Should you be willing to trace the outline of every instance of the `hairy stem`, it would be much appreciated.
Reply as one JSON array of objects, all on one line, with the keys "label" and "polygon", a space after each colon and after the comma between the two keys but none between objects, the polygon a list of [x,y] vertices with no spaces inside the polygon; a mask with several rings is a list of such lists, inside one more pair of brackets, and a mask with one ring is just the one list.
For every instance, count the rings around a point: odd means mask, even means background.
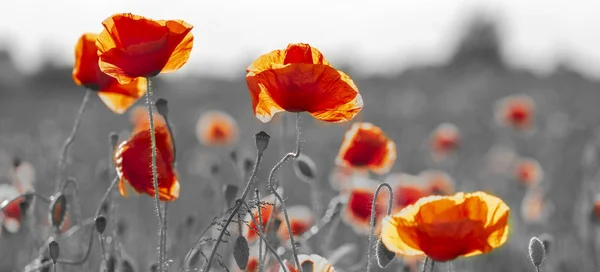
[{"label": "hairy stem", "polygon": [[[263,227],[262,229],[263,224],[262,215],[262,211],[261,213],[262,208],[260,205],[260,197],[259,190],[255,188],[255,195],[257,200],[258,206],[258,221],[259,219],[258,225],[255,224],[258,228],[259,235],[263,235]],[[258,256],[259,264],[259,272],[263,272],[264,268],[264,263],[260,260],[262,260],[262,247],[263,247],[262,243],[262,239],[260,239],[259,242],[259,249],[258,247],[259,253],[259,258]],[[247,211],[251,212],[251,209]]]},{"label": "hairy stem", "polygon": [[426,272],[427,265],[429,261],[429,257],[427,256],[426,256],[424,261],[423,264],[422,272]]},{"label": "hairy stem", "polygon": [[[281,268],[282,269],[286,272],[288,272],[287,268],[284,264],[280,257],[272,246],[266,241],[262,232],[263,231],[259,231],[258,234],[261,242],[264,242],[266,246],[271,252],[275,257],[279,263]],[[249,212],[251,212],[251,208],[249,206],[246,202],[242,200],[242,202],[245,207],[248,211]],[[251,216],[253,222],[256,226],[260,226],[254,217],[255,216]],[[259,209],[260,211],[260,207],[259,205]]]},{"label": "hairy stem", "polygon": [[376,212],[377,206],[376,208],[379,193],[381,189],[385,187],[389,191],[389,195],[387,211],[387,215],[391,214],[393,203],[393,189],[388,183],[384,182],[379,184],[374,194],[371,208],[370,229],[368,244],[367,253],[367,272],[371,272],[372,256],[373,243],[374,237],[374,233]]},{"label": "hairy stem", "polygon": [[103,235],[101,234],[99,234],[99,241],[101,248],[102,259],[101,260],[104,265],[104,271],[107,271],[108,268],[107,267],[106,253],[103,240]]},{"label": "hairy stem", "polygon": [[160,249],[162,260],[161,260],[164,266],[164,271],[168,271],[168,269],[166,259],[166,248],[167,234],[166,236],[167,228],[167,212],[168,202],[164,202],[163,205],[163,217],[162,219],[160,236],[162,240],[161,239],[161,244],[162,248]]},{"label": "hairy stem", "polygon": [[204,270],[205,272],[209,272],[217,250],[220,244],[228,226],[239,211],[244,200],[249,192],[249,190],[252,186],[256,177],[260,163],[262,159],[263,152],[258,150],[254,165],[251,175],[241,196],[237,200],[236,198],[236,203],[231,213],[226,222],[223,226],[221,230],[209,257],[206,266]]},{"label": "hairy stem", "polygon": [[299,261],[295,243],[291,227],[290,222],[284,202],[273,183],[274,176],[282,166],[292,158],[297,158],[300,154],[301,137],[300,132],[300,113],[297,113],[296,118],[296,133],[297,135],[296,148],[295,152],[288,153],[274,166],[269,175],[268,180],[268,188],[275,196],[281,203],[281,206],[284,213],[284,217],[286,223],[291,244],[292,251],[294,258],[296,266],[299,272],[302,272],[302,268]]},{"label": "hairy stem", "polygon": [[163,267],[162,258],[163,260],[162,243],[163,240],[162,235],[162,217],[160,209],[160,202],[158,182],[157,171],[157,165],[156,161],[157,159],[156,142],[153,111],[152,92],[151,79],[147,77],[147,83],[146,102],[149,119],[151,147],[151,163],[152,179],[154,188],[155,196],[155,206],[156,212],[158,219],[158,223],[160,231],[159,243],[158,258],[158,265],[159,271],[163,272]]}]

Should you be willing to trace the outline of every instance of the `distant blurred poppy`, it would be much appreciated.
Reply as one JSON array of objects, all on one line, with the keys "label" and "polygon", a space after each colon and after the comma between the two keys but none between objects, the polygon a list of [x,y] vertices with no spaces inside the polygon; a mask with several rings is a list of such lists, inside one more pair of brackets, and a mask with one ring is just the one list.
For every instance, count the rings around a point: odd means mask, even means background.
[{"label": "distant blurred poppy", "polygon": [[[287,207],[287,211],[290,222],[290,226],[292,230],[293,237],[299,237],[307,231],[313,226],[314,222],[314,217],[312,212],[310,208],[306,206],[299,205]],[[285,241],[289,239],[288,229],[286,224],[281,224],[277,232],[277,235],[280,241]],[[281,221],[284,222],[286,221],[281,212],[279,215]]]},{"label": "distant blurred poppy", "polygon": [[325,59],[319,50],[307,44],[300,43],[296,44],[289,44],[286,49],[272,51],[259,57],[246,70],[246,81],[250,94],[255,115],[261,122],[268,122],[276,113],[284,111],[293,112],[308,112],[317,119],[328,122],[344,122],[353,119],[363,107],[363,102],[356,86],[349,76],[344,73],[333,68]]},{"label": "distant blurred poppy", "polygon": [[429,192],[425,186],[424,180],[420,177],[402,173],[392,173],[387,176],[385,180],[393,189],[394,199],[393,198],[394,204],[393,209],[394,213],[399,211],[405,207],[414,203],[421,198],[429,195]]},{"label": "distant blurred poppy", "polygon": [[368,169],[376,173],[381,174],[387,173],[392,167],[396,159],[396,146],[394,142],[387,138],[387,137],[380,128],[370,123],[355,123],[346,133],[338,154],[335,164],[360,169]]},{"label": "distant blurred poppy", "polygon": [[522,94],[520,95],[512,95],[502,99],[497,102],[495,115],[497,123],[502,126],[508,126],[520,130],[528,129],[532,127],[535,113],[535,104],[533,99],[528,95]]},{"label": "distant blurred poppy", "polygon": [[536,185],[543,180],[543,171],[539,162],[531,158],[522,158],[517,160],[514,167],[514,171],[515,179],[519,182],[525,185],[530,186]]},{"label": "distant blurred poppy", "polygon": [[350,167],[339,165],[341,166],[334,166],[330,174],[329,179],[330,184],[333,189],[339,191],[345,191],[346,188],[351,185],[352,181],[355,177],[362,178],[368,178],[369,174],[368,170],[360,169],[354,169]]},{"label": "distant blurred poppy", "polygon": [[488,252],[503,245],[508,240],[508,226],[509,208],[501,199],[483,192],[479,192],[466,194],[461,192],[451,196],[431,196],[422,198],[414,204],[405,208],[398,213],[384,218],[381,237],[384,244],[389,250],[398,254],[410,256],[426,255],[436,261],[442,262],[449,261],[461,256],[472,256]]},{"label": "distant blurred poppy", "polygon": [[459,130],[457,126],[451,123],[442,123],[437,127],[433,130],[429,138],[429,145],[432,157],[437,160],[440,160],[453,153],[459,148],[461,139],[461,135]]},{"label": "distant blurred poppy", "polygon": [[97,92],[99,97],[110,110],[118,114],[122,114],[141,97],[145,94],[147,87],[145,78],[136,78],[125,84],[121,84],[114,78],[105,74],[100,70],[99,59],[97,52],[96,41],[98,35],[93,33],[85,33],[80,38],[75,49],[75,64],[73,69],[72,76],[76,84]]},{"label": "distant blurred poppy", "polygon": [[232,144],[238,141],[239,135],[239,131],[237,123],[233,117],[227,113],[219,110],[210,110],[203,113],[196,123],[196,136],[201,143],[206,146],[216,146]]},{"label": "distant blurred poppy", "polygon": [[439,170],[435,170],[426,170],[419,173],[419,176],[422,177],[430,194],[439,195],[450,195],[455,193],[454,190],[455,184],[454,180],[447,172]]},{"label": "distant blurred poppy", "polygon": [[545,198],[544,193],[540,187],[535,186],[528,188],[527,192],[522,200],[521,205],[521,215],[524,222],[531,224],[540,223],[544,223],[549,217],[552,207],[549,203]]},{"label": "distant blurred poppy", "polygon": [[[22,215],[21,213],[20,204],[23,199],[22,198],[11,202],[6,205],[3,210],[3,214],[0,214],[0,218],[2,225],[2,227],[11,233],[15,233],[19,231],[21,224],[21,219]],[[8,184],[0,184],[0,206],[5,204],[2,202],[12,200],[20,194],[16,188]],[[1,234],[1,228],[0,231]]]},{"label": "distant blurred poppy", "polygon": [[129,13],[113,15],[102,22],[104,29],[97,38],[96,44],[98,48],[99,63],[101,71],[112,77],[116,78],[121,84],[129,83],[139,77],[152,77],[162,73],[167,73],[175,71],[182,67],[188,60],[193,46],[192,26],[181,20],[154,20]]},{"label": "distant blurred poppy", "polygon": [[[329,262],[326,258],[320,256],[315,254],[308,255],[304,254],[298,255],[298,259],[303,271],[322,272],[335,272],[334,268]],[[297,272],[299,271],[286,260],[289,272]],[[279,272],[285,272],[282,268]]]},{"label": "distant blurred poppy", "polygon": [[[366,181],[355,185],[351,188],[347,198],[347,202],[342,212],[342,220],[357,233],[362,234],[367,234],[370,230],[370,221],[372,209],[372,205],[376,188],[378,184],[370,181]],[[375,206],[375,220],[376,218],[375,233],[379,232],[381,219],[385,216],[387,209],[387,203],[388,195],[386,190],[381,190],[378,196],[378,199]]]},{"label": "distant blurred poppy", "polygon": [[[254,208],[252,211],[252,217],[254,217],[257,223],[262,222],[261,230],[265,233],[267,233],[267,225],[269,220],[273,220],[278,216],[278,212],[273,205],[275,200],[275,195],[269,195],[261,198],[260,209],[260,219],[259,217],[258,208]],[[247,225],[243,227],[243,233],[250,244],[256,241],[259,239],[258,231],[259,232],[258,226],[254,224],[254,220],[250,216],[249,212],[244,219],[247,223]]]},{"label": "distant blurred poppy", "polygon": [[[115,151],[114,157],[117,173],[120,179],[119,188],[121,195],[128,196],[128,187],[132,187],[137,193],[145,193],[153,197],[155,193],[154,189],[151,162],[150,125],[148,118],[140,118],[132,131],[132,136],[127,140],[121,143]],[[159,196],[161,201],[172,201],[178,198],[180,189],[176,171],[173,167],[174,159],[174,149],[172,139],[170,135],[165,121],[161,115],[154,113],[155,128],[156,150],[156,163],[158,178]]]},{"label": "distant blurred poppy", "polygon": [[132,108],[129,113],[129,120],[131,125],[135,127],[136,125],[145,119],[147,119],[149,115],[146,106],[143,106],[139,105]]}]

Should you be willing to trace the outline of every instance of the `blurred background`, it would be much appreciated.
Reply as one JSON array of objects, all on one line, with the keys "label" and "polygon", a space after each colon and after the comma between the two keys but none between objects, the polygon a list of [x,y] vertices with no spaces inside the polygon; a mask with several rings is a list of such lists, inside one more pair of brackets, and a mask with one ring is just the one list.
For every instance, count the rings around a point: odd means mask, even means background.
[{"label": "blurred background", "polygon": [[[600,22],[597,1],[520,1],[516,0],[462,1],[221,1],[94,1],[56,0],[4,2],[0,10],[0,183],[11,183],[9,174],[15,157],[34,165],[37,192],[49,196],[53,192],[60,147],[70,131],[85,90],[72,81],[74,46],[81,33],[102,31],[101,21],[114,13],[130,12],[157,19],[184,19],[194,26],[195,44],[189,63],[176,73],[158,76],[153,83],[156,98],[168,99],[178,150],[177,158],[182,189],[180,198],[173,203],[169,217],[169,237],[174,253],[182,257],[199,235],[175,238],[175,230],[191,215],[201,230],[219,213],[214,209],[216,184],[238,184],[236,177],[227,161],[230,150],[253,157],[254,134],[263,129],[279,141],[270,146],[260,174],[263,179],[279,157],[294,146],[293,119],[282,114],[266,125],[254,118],[245,81],[245,67],[260,55],[293,42],[305,42],[319,49],[334,66],[350,75],[359,88],[365,105],[357,120],[378,124],[397,145],[399,156],[392,171],[413,174],[431,168],[449,171],[455,180],[457,191],[485,190],[503,198],[511,208],[511,235],[506,246],[486,255],[454,261],[454,271],[535,271],[526,254],[529,237],[549,233],[554,240],[543,271],[597,271],[600,256],[596,253],[597,237],[592,213],[596,184],[600,89]],[[67,173],[79,181],[82,217],[91,217],[110,181],[108,171],[108,133],[117,131],[125,140],[131,128],[129,114],[115,115],[94,95],[89,103],[68,160]],[[147,271],[155,255],[156,227],[151,199],[145,196],[117,197],[116,215],[126,235],[122,237],[123,249],[139,271]],[[337,193],[327,182],[344,134],[351,124],[324,124],[304,115],[302,120],[304,152],[317,163],[323,204]],[[510,156],[535,158],[543,170],[544,198],[538,201],[540,220],[523,219],[523,200],[528,190],[516,181],[502,159]],[[525,93],[535,100],[535,131],[524,136],[502,128],[494,122],[494,105],[500,98]],[[202,146],[196,137],[196,122],[203,112],[217,108],[236,118],[240,131],[239,142],[229,147],[214,148]],[[43,240],[24,229],[12,234],[5,231],[0,236],[0,271],[21,271],[34,257]],[[445,121],[453,123],[461,130],[462,146],[453,164],[439,164],[428,158],[427,140],[432,130]],[[283,182],[288,203],[309,205],[309,187],[294,176],[292,167],[284,167]],[[350,228],[341,224],[336,246],[352,240],[364,246],[365,235],[354,235]],[[86,269],[65,267],[65,271],[96,271],[100,260],[96,242],[90,264]],[[35,215],[47,218],[47,207],[40,201],[35,204]],[[78,256],[82,247],[64,248],[64,256]],[[218,178],[210,175],[212,165],[222,165]]]}]

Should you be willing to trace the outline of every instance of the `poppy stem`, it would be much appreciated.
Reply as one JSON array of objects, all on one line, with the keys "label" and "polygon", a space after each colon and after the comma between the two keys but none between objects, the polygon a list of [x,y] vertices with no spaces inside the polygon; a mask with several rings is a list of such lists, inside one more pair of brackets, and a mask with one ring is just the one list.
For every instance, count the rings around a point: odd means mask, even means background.
[{"label": "poppy stem", "polygon": [[258,149],[257,154],[253,168],[252,173],[241,196],[236,200],[235,205],[232,211],[225,224],[223,225],[221,230],[209,257],[205,268],[203,272],[209,272],[217,250],[227,229],[227,228],[234,218],[238,213],[242,205],[242,203],[245,199],[249,191],[253,184],[256,177],[261,160],[264,152]]},{"label": "poppy stem", "polygon": [[106,253],[103,240],[103,236],[100,232],[99,235],[99,240],[101,247],[102,263],[104,264],[104,271],[107,271],[108,268],[107,267]]},{"label": "poppy stem", "polygon": [[[271,252],[275,257],[279,263],[281,268],[282,269],[286,272],[289,272],[287,268],[284,264],[280,257],[277,253],[275,249],[265,240],[264,236],[260,230],[258,234],[259,235],[260,241],[265,243],[266,246]],[[241,201],[249,213],[251,214],[251,209],[249,205],[248,205],[246,201],[243,200]],[[251,216],[252,219],[255,226],[262,226],[257,223],[255,216]],[[260,211],[260,207],[259,205],[259,209]]]},{"label": "poppy stem", "polygon": [[79,127],[87,104],[90,96],[92,92],[88,89],[85,94],[83,99],[81,103],[73,126],[71,132],[63,144],[59,159],[58,166],[58,170],[55,191],[58,191],[61,187],[63,181],[63,177],[65,169],[66,158],[68,150],[75,138],[76,133]]},{"label": "poppy stem", "polygon": [[432,258],[431,261],[431,267],[430,272],[433,272],[434,270],[435,262]]},{"label": "poppy stem", "polygon": [[160,204],[159,191],[157,176],[157,164],[156,162],[157,158],[156,145],[155,132],[153,111],[152,94],[152,88],[151,79],[147,77],[147,83],[146,102],[149,119],[151,147],[151,167],[153,183],[155,195],[155,206],[156,212],[158,219],[160,232],[159,243],[158,261],[159,271],[163,272],[163,265],[162,260],[163,256],[162,247],[163,236],[162,229],[162,217],[160,209]]},{"label": "poppy stem", "polygon": [[[162,238],[161,245],[162,243],[161,254],[162,260],[161,260],[165,266],[167,265],[166,262],[166,248],[167,234],[166,236],[167,230],[167,212],[168,202],[163,202],[163,215],[161,227],[161,240]],[[169,268],[165,267],[165,271],[168,271],[168,269]]]},{"label": "poppy stem", "polygon": [[447,264],[448,272],[452,272],[453,271],[452,262],[448,261],[450,262],[447,262]]},{"label": "poppy stem", "polygon": [[[258,210],[257,208],[258,214],[258,219],[259,223],[258,225],[254,225],[258,227],[259,236],[263,234],[263,225],[262,212],[262,208],[260,205],[260,195],[259,191],[256,187],[255,190],[255,195],[257,200],[258,206]],[[263,272],[264,268],[264,265],[262,261],[262,247],[263,247],[262,243],[262,239],[260,239],[259,242],[259,249],[258,247],[259,253],[259,259],[258,257],[259,263],[259,272]],[[251,213],[251,210],[247,211]]]},{"label": "poppy stem", "polygon": [[422,272],[426,272],[427,264],[429,260],[429,258],[430,257],[426,256],[424,261],[423,264]]},{"label": "poppy stem", "polygon": [[281,196],[277,191],[273,184],[274,176],[283,165],[291,159],[297,158],[300,154],[301,142],[300,117],[300,113],[297,113],[296,118],[296,133],[297,135],[296,148],[295,152],[288,153],[273,167],[269,175],[268,180],[268,188],[273,194],[281,204],[282,209],[284,213],[285,222],[287,226],[292,250],[296,266],[299,272],[302,272],[302,268],[299,261],[296,248],[296,244],[294,240],[293,234],[285,204]]},{"label": "poppy stem", "polygon": [[379,184],[374,194],[371,208],[370,227],[369,239],[367,251],[367,272],[371,271],[372,258],[372,254],[374,235],[375,222],[377,201],[380,190],[384,187],[388,189],[389,193],[388,205],[387,210],[387,215],[391,214],[393,203],[393,189],[388,183],[384,182]]}]

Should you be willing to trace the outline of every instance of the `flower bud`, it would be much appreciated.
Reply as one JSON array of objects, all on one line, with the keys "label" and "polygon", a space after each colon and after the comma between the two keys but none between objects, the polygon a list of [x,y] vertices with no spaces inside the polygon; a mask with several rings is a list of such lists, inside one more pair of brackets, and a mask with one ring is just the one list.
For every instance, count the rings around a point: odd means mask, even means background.
[{"label": "flower bud", "polygon": [[109,135],[109,141],[110,145],[113,150],[116,149],[119,139],[119,135],[115,132],[111,132]]},{"label": "flower bud", "polygon": [[303,181],[309,183],[316,179],[316,166],[313,160],[309,157],[303,154],[300,154],[299,157],[294,160],[293,168],[296,175],[299,178]]},{"label": "flower bud", "polygon": [[52,260],[53,264],[56,264],[59,257],[60,250],[59,245],[59,243],[53,240],[49,244],[49,253],[50,257]]},{"label": "flower bud", "polygon": [[376,257],[378,265],[382,268],[385,268],[394,258],[396,253],[389,251],[382,241],[380,237],[377,241],[376,248]]},{"label": "flower bud", "polygon": [[50,206],[49,221],[53,227],[57,229],[61,228],[65,220],[67,213],[67,198],[60,192],[53,196],[52,195]]},{"label": "flower bud", "polygon": [[536,237],[532,237],[529,243],[529,257],[534,266],[539,267],[539,266],[543,261],[545,257],[545,251],[543,243]]},{"label": "flower bud", "polygon": [[255,134],[255,141],[256,147],[259,153],[262,154],[262,152],[264,152],[268,146],[270,138],[270,135],[263,131],[259,132],[260,133]]},{"label": "flower bud", "polygon": [[167,100],[163,99],[164,98],[160,98],[155,102],[155,106],[160,115],[162,115],[165,119],[167,118],[169,109],[168,108],[168,104]]},{"label": "flower bud", "polygon": [[102,215],[100,215],[96,217],[94,221],[95,227],[98,232],[98,233],[103,234],[106,228],[107,222],[106,218]]},{"label": "flower bud", "polygon": [[248,264],[249,256],[249,247],[248,242],[244,236],[238,236],[234,243],[233,254],[235,260],[238,266],[241,270],[245,270]]}]

